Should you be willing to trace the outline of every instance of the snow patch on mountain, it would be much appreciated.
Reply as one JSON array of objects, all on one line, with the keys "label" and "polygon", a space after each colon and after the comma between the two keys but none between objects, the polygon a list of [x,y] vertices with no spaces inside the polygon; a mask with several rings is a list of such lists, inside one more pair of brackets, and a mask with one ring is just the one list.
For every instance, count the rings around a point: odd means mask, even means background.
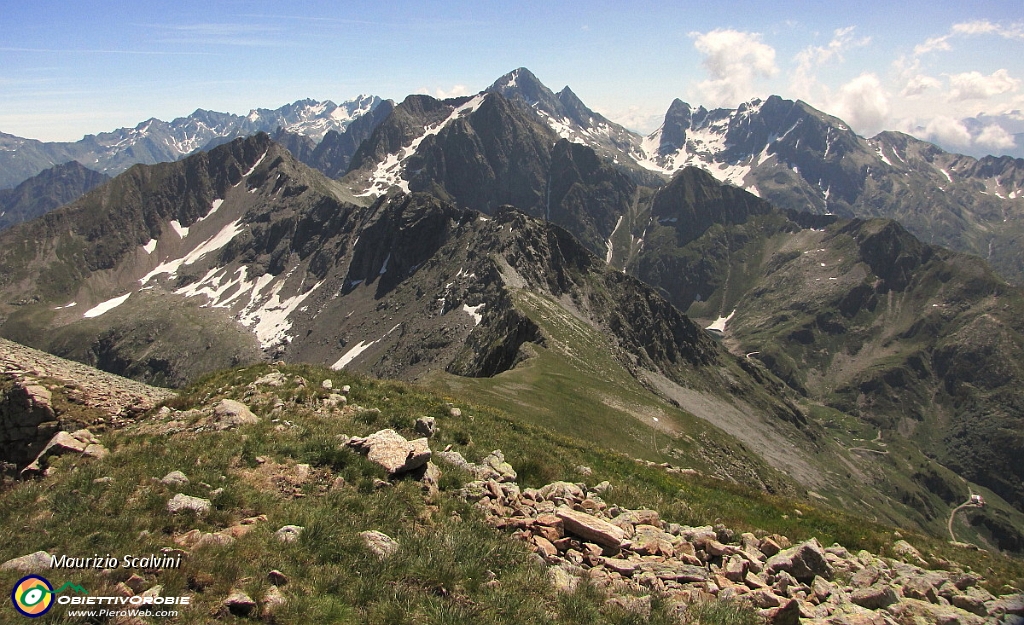
[{"label": "snow patch on mountain", "polygon": [[244,227],[240,225],[240,219],[226,225],[217,233],[203,242],[183,257],[163,262],[140,279],[140,283],[144,285],[153,278],[162,274],[167,274],[171,278],[175,278],[180,267],[193,264],[207,254],[215,251],[225,246],[236,236],[243,231]]},{"label": "snow patch on mountain", "polygon": [[475,325],[479,325],[481,323],[483,316],[478,312],[480,308],[484,307],[486,303],[482,303],[475,306],[470,306],[464,303],[462,309],[462,310],[468,314],[474,319]]},{"label": "snow patch on mountain", "polygon": [[402,324],[397,324],[382,337],[373,341],[367,342],[361,341],[351,348],[332,365],[330,369],[337,370],[342,369],[369,348],[383,340],[398,328]]},{"label": "snow patch on mountain", "polygon": [[225,201],[222,199],[215,199],[212,203],[211,207],[207,214],[203,216],[196,220],[196,223],[202,222],[210,217],[216,213],[223,203]]},{"label": "snow patch on mountain", "polygon": [[132,293],[130,292],[121,296],[105,301],[90,309],[83,314],[83,318],[94,318],[100,316],[121,305],[126,302]]},{"label": "snow patch on mountain", "polygon": [[261,164],[266,157],[269,151],[265,151],[263,154],[256,162],[242,177],[246,178],[255,172],[256,168]]},{"label": "snow patch on mountain", "polygon": [[181,225],[179,221],[175,220],[172,220],[168,223],[177,234],[180,239],[183,239],[187,237],[189,232],[189,228]]}]

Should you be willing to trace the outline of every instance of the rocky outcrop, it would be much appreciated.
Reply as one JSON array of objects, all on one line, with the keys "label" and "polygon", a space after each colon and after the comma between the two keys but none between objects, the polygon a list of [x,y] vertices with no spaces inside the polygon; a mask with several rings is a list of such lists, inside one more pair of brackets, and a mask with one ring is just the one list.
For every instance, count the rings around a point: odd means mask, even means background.
[{"label": "rocky outcrop", "polygon": [[108,452],[100,443],[98,439],[89,430],[83,429],[73,433],[59,432],[50,440],[34,460],[21,471],[22,476],[32,476],[46,473],[50,458],[67,454],[78,454],[85,457],[96,458],[101,458],[106,456]]},{"label": "rocky outcrop", "polygon": [[6,462],[20,470],[39,458],[45,447],[58,454],[61,446],[92,455],[87,449],[99,442],[90,439],[91,434],[81,432],[83,426],[99,428],[120,426],[174,395],[171,391],[146,385],[38,351],[0,338],[0,462]]},{"label": "rocky outcrop", "polygon": [[[521,489],[514,483],[487,479],[467,483],[461,493],[485,514],[489,525],[511,532],[548,564],[552,582],[559,591],[569,592],[583,580],[608,592],[610,601],[633,601],[658,595],[684,613],[688,604],[707,595],[744,602],[756,608],[768,624],[821,625],[955,623],[962,625],[1017,621],[998,619],[1024,614],[1024,595],[993,596],[980,586],[981,578],[949,562],[924,562],[920,552],[904,540],[898,543],[899,559],[882,558],[865,551],[854,554],[837,544],[825,548],[814,538],[791,547],[788,537],[774,535],[759,537],[751,533],[738,534],[722,526],[691,527],[665,522],[655,510],[632,510],[606,504],[600,495],[583,483],[554,482],[539,489]],[[446,461],[457,464],[462,455],[441,452]]]}]

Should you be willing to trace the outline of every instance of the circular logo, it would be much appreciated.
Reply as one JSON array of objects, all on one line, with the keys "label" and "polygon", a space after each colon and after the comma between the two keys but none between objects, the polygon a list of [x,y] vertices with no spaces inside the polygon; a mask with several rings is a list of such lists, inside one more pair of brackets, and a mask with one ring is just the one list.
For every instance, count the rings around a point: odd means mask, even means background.
[{"label": "circular logo", "polygon": [[19,580],[12,591],[11,596],[13,605],[22,615],[32,618],[39,617],[47,613],[53,605],[53,588],[49,581],[43,577],[36,575],[29,575]]}]

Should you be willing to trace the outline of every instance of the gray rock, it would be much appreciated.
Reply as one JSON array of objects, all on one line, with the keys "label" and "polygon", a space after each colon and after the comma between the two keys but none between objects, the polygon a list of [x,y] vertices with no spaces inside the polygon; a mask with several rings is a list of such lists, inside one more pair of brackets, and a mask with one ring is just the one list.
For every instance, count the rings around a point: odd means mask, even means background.
[{"label": "gray rock", "polygon": [[989,592],[979,587],[973,587],[963,594],[953,596],[951,602],[955,606],[971,613],[983,616],[987,615],[988,609],[985,602],[990,602],[995,599]]},{"label": "gray rock", "polygon": [[259,378],[253,383],[256,385],[263,385],[275,387],[283,386],[287,381],[286,376],[280,372],[274,371]]},{"label": "gray rock", "polygon": [[333,389],[333,381],[329,379],[324,379],[321,383],[321,387],[324,389],[328,390]]},{"label": "gray rock", "polygon": [[107,450],[101,445],[95,435],[85,429],[70,433],[62,431],[53,436],[32,462],[20,472],[26,476],[36,475],[42,473],[48,465],[49,458],[66,454],[73,453],[93,458],[103,458],[108,454]]},{"label": "gray rock", "polygon": [[415,423],[415,431],[420,434],[428,438],[433,436],[436,431],[436,419],[433,417],[425,416],[417,419]]},{"label": "gray rock", "polygon": [[378,531],[372,530],[360,532],[365,544],[378,558],[383,559],[387,558],[394,554],[399,548],[399,543],[388,535]]},{"label": "gray rock", "polygon": [[285,525],[275,532],[274,536],[278,541],[287,543],[296,542],[300,538],[302,531],[303,533],[305,527],[293,525]]},{"label": "gray rock", "polygon": [[0,571],[14,571],[28,573],[38,573],[51,568],[51,555],[44,551],[38,551],[34,553],[9,560],[0,565]]},{"label": "gray rock", "polygon": [[223,399],[214,407],[213,411],[216,418],[214,425],[215,429],[224,430],[240,426],[254,424],[259,422],[259,418],[246,406],[240,402],[229,399]]},{"label": "gray rock", "polygon": [[285,585],[289,582],[289,578],[285,574],[278,570],[274,569],[269,572],[267,576],[269,582],[276,586],[281,586]]},{"label": "gray rock", "polygon": [[349,441],[348,446],[367,454],[367,458],[381,466],[392,476],[398,475],[418,468],[426,464],[431,459],[431,452],[426,438],[409,441],[393,430],[385,429],[364,438],[354,438]]},{"label": "gray rock", "polygon": [[[502,450],[495,450],[482,460],[481,465],[493,471],[497,476],[492,478],[502,482],[514,482],[517,478],[517,473],[510,464],[506,462]],[[486,477],[478,476],[478,479],[491,479],[491,476]]]},{"label": "gray rock", "polygon": [[160,481],[163,484],[167,486],[177,488],[189,484],[189,480],[183,472],[175,470],[164,476]]},{"label": "gray rock", "polygon": [[179,493],[169,500],[167,505],[167,509],[170,513],[174,514],[187,511],[193,512],[199,516],[205,516],[212,509],[212,502],[209,500],[190,496]]}]

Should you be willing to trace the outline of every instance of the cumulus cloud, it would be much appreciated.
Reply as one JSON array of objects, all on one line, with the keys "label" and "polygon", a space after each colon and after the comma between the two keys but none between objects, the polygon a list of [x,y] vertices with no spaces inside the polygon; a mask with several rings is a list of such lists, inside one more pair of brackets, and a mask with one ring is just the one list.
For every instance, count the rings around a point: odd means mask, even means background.
[{"label": "cumulus cloud", "polygon": [[937,116],[929,122],[924,131],[925,138],[947,145],[963,148],[968,146],[972,143],[972,138],[966,126],[960,121],[947,116]]},{"label": "cumulus cloud", "polygon": [[872,73],[864,73],[841,86],[837,93],[830,98],[829,108],[839,117],[849,123],[854,130],[864,135],[873,134],[883,129],[888,119],[890,111],[889,96],[878,77]]},{"label": "cumulus cloud", "polygon": [[665,110],[658,111],[652,108],[633,105],[624,110],[617,110],[611,111],[604,109],[594,109],[599,113],[627,128],[646,135],[654,131],[664,122]]},{"label": "cumulus cloud", "polygon": [[1005,69],[1000,69],[990,75],[986,76],[977,71],[966,72],[949,76],[951,90],[948,97],[951,101],[974,99],[985,99],[1005,93],[1017,90],[1020,84],[1020,80],[1011,77]]},{"label": "cumulus cloud", "polygon": [[774,48],[762,42],[760,34],[724,29],[718,29],[705,33],[690,33],[696,49],[704,56],[703,63],[711,78],[701,82],[697,86],[706,103],[712,106],[728,106],[733,105],[752,96],[757,77],[770,77],[777,73]]},{"label": "cumulus cloud", "polygon": [[974,141],[978,145],[987,148],[999,150],[1004,150],[1013,148],[1016,144],[1013,136],[1001,127],[995,124],[992,124],[984,127]]}]

